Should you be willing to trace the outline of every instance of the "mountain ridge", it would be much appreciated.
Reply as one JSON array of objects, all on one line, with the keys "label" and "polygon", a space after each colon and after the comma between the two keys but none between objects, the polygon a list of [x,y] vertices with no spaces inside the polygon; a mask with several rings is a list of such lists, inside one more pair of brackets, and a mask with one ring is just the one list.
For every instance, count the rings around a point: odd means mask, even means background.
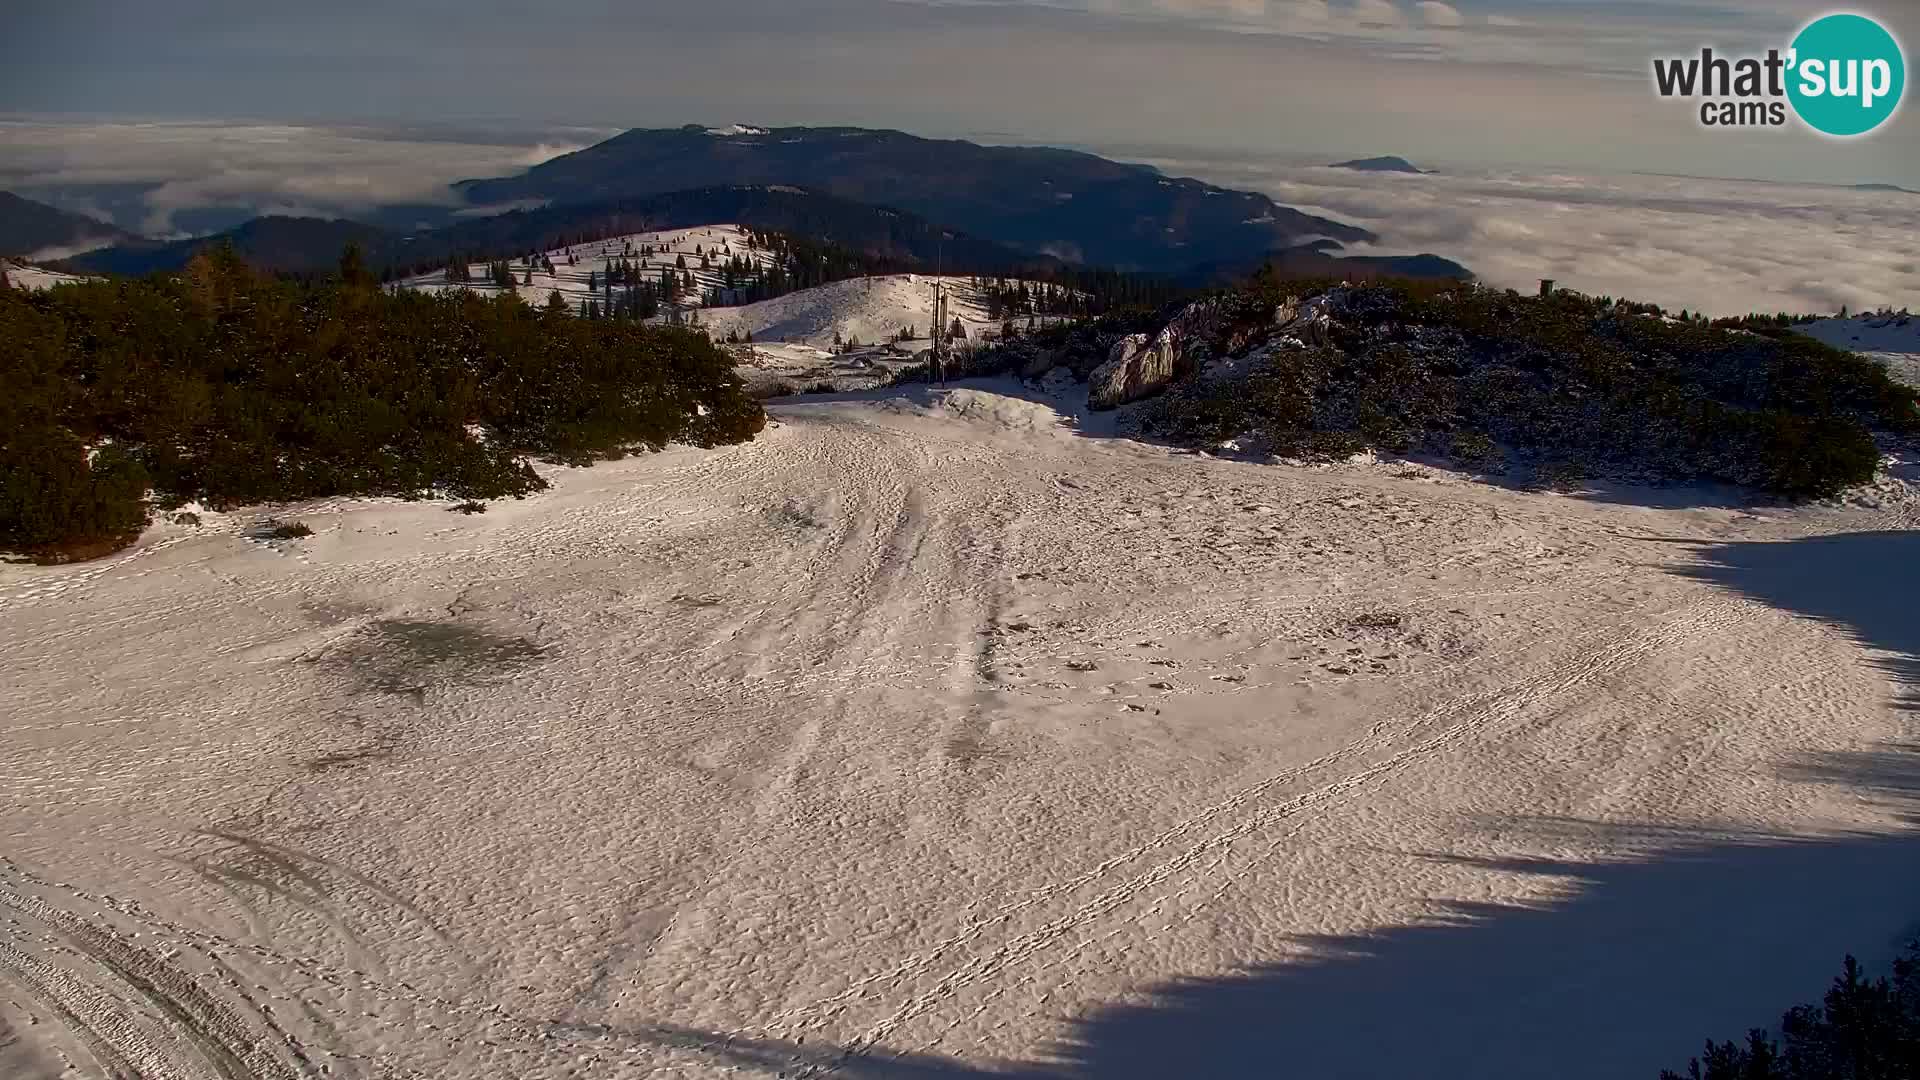
[{"label": "mountain ridge", "polygon": [[0,191],[0,257],[31,257],[51,249],[73,248],[88,245],[102,246],[136,239],[133,235],[106,223],[7,191]]},{"label": "mountain ridge", "polygon": [[1116,269],[1175,273],[1204,262],[1249,259],[1325,237],[1342,244],[1377,240],[1367,229],[1300,212],[1255,192],[1237,191],[1080,151],[1048,147],[987,146],[959,139],[933,140],[894,130],[845,127],[724,129],[685,128],[631,129],[600,143],[541,163],[513,176],[462,181],[454,187],[472,204],[483,206],[540,198],[562,203],[624,198],[724,184],[789,184],[856,202],[893,206],[1021,250]]},{"label": "mountain ridge", "polygon": [[434,230],[400,231],[344,219],[262,217],[222,233],[165,244],[134,245],[89,253],[66,261],[73,270],[133,274],[179,268],[199,251],[228,240],[239,255],[263,270],[298,273],[326,271],[334,266],[345,243],[359,244],[369,267],[406,273],[460,256],[490,258],[566,244],[586,235],[730,222],[768,231],[802,235],[910,266],[933,266],[942,258],[981,271],[1052,265],[1054,260],[1028,255],[888,207],[870,206],[798,189],[734,185],[667,193],[647,198],[515,210],[493,216],[468,218]]}]

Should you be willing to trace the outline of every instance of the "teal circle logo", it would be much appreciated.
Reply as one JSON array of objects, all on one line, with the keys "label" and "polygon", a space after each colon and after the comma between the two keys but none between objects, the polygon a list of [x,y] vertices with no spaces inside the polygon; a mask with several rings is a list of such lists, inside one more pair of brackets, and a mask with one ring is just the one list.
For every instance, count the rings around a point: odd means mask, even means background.
[{"label": "teal circle logo", "polygon": [[1802,30],[1793,42],[1788,96],[1799,118],[1817,131],[1835,137],[1854,137],[1875,130],[1895,114],[1905,91],[1905,61],[1900,45],[1891,33],[1874,20],[1857,14],[1832,14],[1814,21]]}]

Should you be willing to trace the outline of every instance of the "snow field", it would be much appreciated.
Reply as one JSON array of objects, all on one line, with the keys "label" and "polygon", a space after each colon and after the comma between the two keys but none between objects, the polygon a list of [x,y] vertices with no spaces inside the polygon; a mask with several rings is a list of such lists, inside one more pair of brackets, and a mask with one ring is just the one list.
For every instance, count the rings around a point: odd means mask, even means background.
[{"label": "snow field", "polygon": [[1899,521],[1878,510],[1521,494],[1405,463],[1298,468],[1234,462],[1099,437],[1073,403],[1000,382],[774,405],[774,425],[752,444],[552,471],[553,490],[467,518],[430,504],[345,500],[272,511],[314,527],[304,542],[253,540],[253,510],[160,528],[123,557],[75,567],[0,566],[0,852],[4,1024],[49,1076],[66,1060],[184,1077],[304,1075],[466,1077],[1168,1075],[1255,1076],[1283,1058],[1298,1075],[1649,1075],[1818,991],[1842,952],[1866,953],[1910,923],[1919,879],[1889,772],[1865,788],[1836,766],[1902,737],[1913,641],[1871,603],[1902,591]]}]

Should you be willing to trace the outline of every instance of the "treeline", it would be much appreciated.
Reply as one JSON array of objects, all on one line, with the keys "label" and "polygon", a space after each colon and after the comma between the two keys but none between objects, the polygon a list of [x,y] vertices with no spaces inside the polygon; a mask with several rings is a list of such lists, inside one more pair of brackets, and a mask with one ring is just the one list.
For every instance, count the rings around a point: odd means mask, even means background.
[{"label": "treeline", "polygon": [[1685,1072],[1663,1071],[1660,1080],[1910,1080],[1920,1076],[1920,945],[1909,945],[1906,955],[1892,962],[1892,978],[1868,978],[1854,958],[1848,956],[1821,1004],[1797,1006],[1782,1017],[1779,1040],[1763,1029],[1750,1031],[1744,1044],[1707,1042],[1703,1056],[1691,1061]]},{"label": "treeline", "polygon": [[1199,295],[1199,290],[1160,276],[1104,270],[1045,270],[1034,273],[1033,280],[1008,280],[1004,278],[975,278],[972,284],[985,303],[989,320],[1002,321],[1020,317],[1053,316],[1074,319],[1092,318],[1118,311],[1157,308],[1184,297]]},{"label": "treeline", "polygon": [[0,289],[0,548],[50,559],[103,552],[131,541],[149,520],[149,509],[194,501],[217,507],[338,495],[443,496],[467,500],[523,495],[545,486],[528,459],[583,464],[673,442],[712,445],[748,440],[765,424],[762,410],[745,393],[728,357],[701,334],[633,322],[571,319],[565,305],[530,306],[511,293],[484,298],[468,292],[387,294],[351,251],[333,280],[309,285],[262,275],[223,249],[200,254],[181,275],[61,286],[39,293]]}]

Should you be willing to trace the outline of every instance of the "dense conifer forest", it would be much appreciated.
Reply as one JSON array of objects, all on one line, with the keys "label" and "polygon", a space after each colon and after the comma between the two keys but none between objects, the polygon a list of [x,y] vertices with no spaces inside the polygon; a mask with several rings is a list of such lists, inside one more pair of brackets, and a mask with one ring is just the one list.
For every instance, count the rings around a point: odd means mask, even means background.
[{"label": "dense conifer forest", "polygon": [[41,293],[0,289],[0,549],[50,559],[99,554],[132,541],[154,510],[192,501],[215,507],[340,495],[436,496],[472,500],[524,495],[546,486],[529,459],[580,464],[676,442],[712,445],[749,440],[766,422],[760,406],[746,395],[728,356],[696,332],[610,319],[582,321],[559,305],[532,306],[510,293],[485,299],[460,289],[444,295],[384,292],[351,249],[334,277],[318,283],[283,280],[256,273],[226,248],[200,253],[180,275],[61,286]]}]

